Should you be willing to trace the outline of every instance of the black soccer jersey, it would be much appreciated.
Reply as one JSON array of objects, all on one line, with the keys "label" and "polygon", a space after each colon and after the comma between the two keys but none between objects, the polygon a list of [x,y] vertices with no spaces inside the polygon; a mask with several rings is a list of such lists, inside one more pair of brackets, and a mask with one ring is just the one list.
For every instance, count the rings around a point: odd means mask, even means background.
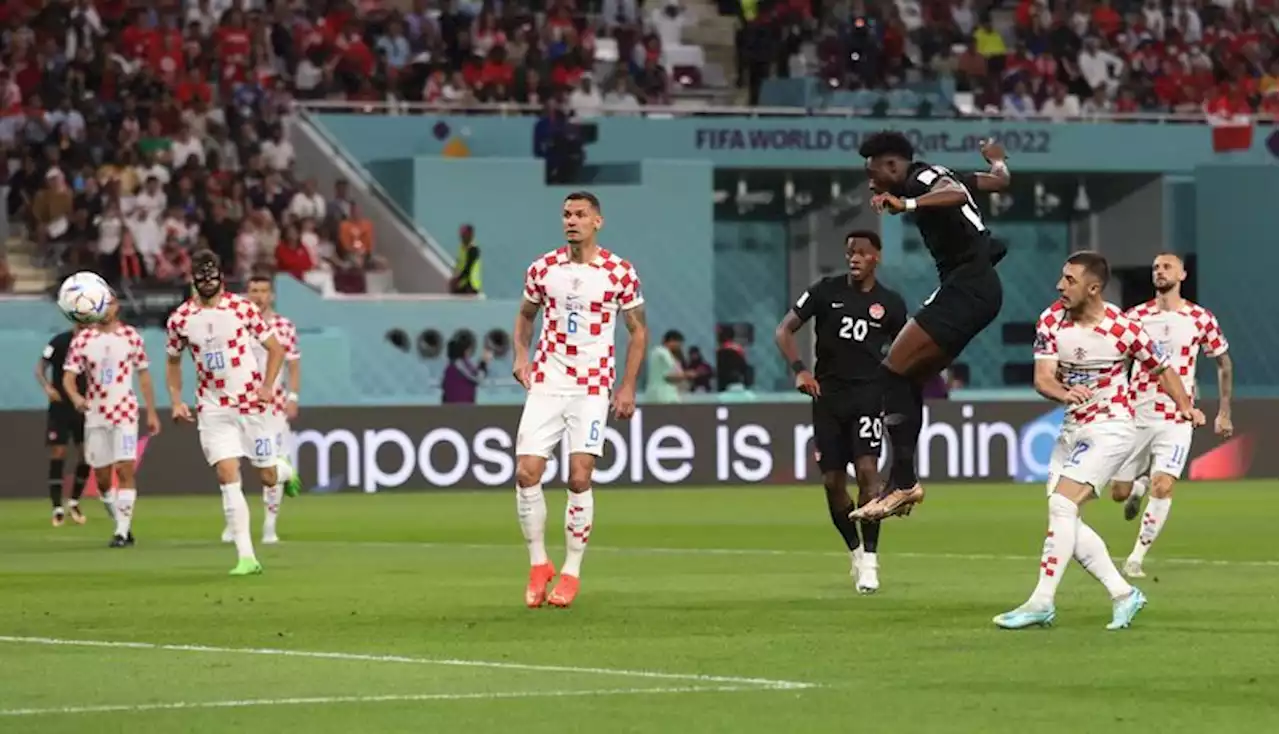
[{"label": "black soccer jersey", "polygon": [[899,294],[878,283],[869,291],[864,291],[845,274],[820,279],[802,294],[792,309],[803,323],[813,318],[816,338],[816,357],[815,375],[824,393],[837,391],[842,388],[866,385],[876,380],[880,364],[890,345],[909,318],[905,302]]},{"label": "black soccer jersey", "polygon": [[905,198],[917,198],[930,192],[940,180],[949,179],[964,187],[968,196],[967,202],[956,208],[918,208],[912,215],[926,246],[936,263],[940,281],[944,281],[957,269],[967,264],[976,263],[988,264],[998,260],[1003,253],[994,253],[989,231],[973,198],[976,182],[974,175],[960,176],[944,167],[917,161],[911,164],[906,180],[894,194]]},{"label": "black soccer jersey", "polygon": [[[63,386],[64,365],[74,336],[74,331],[69,330],[53,336],[42,352],[42,359],[49,365],[51,373],[50,381],[60,394],[65,405],[70,405],[70,399]],[[77,389],[83,394],[88,390],[87,375],[81,373],[77,379]]]}]

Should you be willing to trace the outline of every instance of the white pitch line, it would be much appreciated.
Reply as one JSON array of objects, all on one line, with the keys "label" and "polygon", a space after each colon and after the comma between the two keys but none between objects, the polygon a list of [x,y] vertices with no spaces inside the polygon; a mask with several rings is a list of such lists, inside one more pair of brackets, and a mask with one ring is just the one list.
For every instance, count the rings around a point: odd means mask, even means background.
[{"label": "white pitch line", "polygon": [[0,717],[19,717],[66,714],[127,713],[176,710],[238,708],[265,706],[356,704],[400,702],[498,700],[538,698],[555,698],[651,694],[660,695],[720,692],[736,692],[764,690],[757,686],[690,686],[682,687],[568,690],[460,693],[414,694],[396,694],[361,696],[332,696],[161,703],[14,709],[0,709]]},{"label": "white pitch line", "polygon": [[[831,557],[848,558],[848,551],[787,550],[781,549],[670,548],[658,547],[613,547],[591,545],[591,551],[625,554],[658,555],[787,556]],[[404,541],[296,541],[288,541],[288,545],[334,545],[364,547],[412,547],[442,549],[503,550],[525,547],[517,544],[465,544]],[[1002,554],[930,553],[889,551],[885,556],[918,559],[939,559],[973,561],[1040,561],[1040,556]],[[1276,567],[1280,561],[1207,559],[1196,558],[1163,557],[1156,560],[1156,564],[1263,567]],[[191,541],[178,541],[186,545]]]},{"label": "white pitch line", "polygon": [[760,678],[660,672],[656,671],[514,663],[459,659],[410,657],[406,656],[259,648],[240,648],[194,645],[183,645],[120,641],[84,640],[38,637],[0,636],[0,642],[54,646],[91,647],[206,653],[254,655],[369,662],[410,664],[595,675],[686,681],[753,687],[763,689],[804,689],[818,687],[811,683]]}]

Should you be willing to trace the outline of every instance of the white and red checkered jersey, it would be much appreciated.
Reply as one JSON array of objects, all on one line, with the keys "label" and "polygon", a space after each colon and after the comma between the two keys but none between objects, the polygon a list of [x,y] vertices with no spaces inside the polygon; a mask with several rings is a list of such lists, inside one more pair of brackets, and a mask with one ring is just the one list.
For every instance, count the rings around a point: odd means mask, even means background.
[{"label": "white and red checkered jersey", "polygon": [[264,378],[265,365],[260,365],[252,350],[252,342],[266,343],[275,333],[252,302],[239,295],[224,293],[216,306],[206,307],[193,298],[184,303],[172,313],[168,321],[166,351],[172,357],[180,356],[184,349],[190,349],[197,371],[197,411],[202,412],[217,412],[247,414],[261,414],[270,406],[259,403],[257,395]]},{"label": "white and red checkered jersey", "polygon": [[1047,359],[1057,360],[1057,378],[1067,387],[1082,385],[1090,390],[1091,398],[1082,404],[1066,407],[1065,423],[1083,424],[1111,420],[1128,420],[1134,417],[1127,375],[1129,361],[1149,372],[1162,370],[1170,364],[1169,355],[1142,329],[1141,325],[1125,316],[1118,307],[1107,302],[1101,320],[1095,325],[1079,325],[1073,322],[1060,300],[1044,311],[1037,321],[1034,352],[1036,360]]},{"label": "white and red checkered jersey", "polygon": [[[1214,315],[1206,309],[1187,300],[1176,310],[1161,310],[1153,300],[1134,307],[1126,313],[1127,317],[1140,323],[1144,329],[1170,356],[1172,369],[1176,369],[1186,391],[1193,399],[1196,395],[1195,374],[1196,361],[1201,349],[1210,358],[1219,357],[1228,350],[1228,344]],[[1145,371],[1135,366],[1131,376],[1131,395],[1138,420],[1162,420],[1182,422],[1175,405],[1158,381]]]},{"label": "white and red checkered jersey", "polygon": [[147,370],[149,365],[141,335],[133,327],[118,323],[109,329],[89,328],[80,331],[73,340],[64,364],[64,371],[85,376],[87,385],[85,423],[86,428],[110,426],[135,426],[138,421],[138,400],[133,388],[133,377],[135,370]]},{"label": "white and red checkered jersey", "polygon": [[639,275],[629,262],[602,248],[590,263],[572,263],[568,247],[563,247],[535,260],[527,270],[523,298],[543,307],[542,329],[532,362],[531,392],[560,396],[609,394],[615,375],[615,328],[621,312],[643,305]]},{"label": "white and red checkered jersey", "polygon": [[[292,321],[278,313],[273,312],[265,319],[274,332],[277,339],[284,350],[286,362],[299,360],[301,356],[298,345],[297,330],[295,325]],[[277,377],[274,393],[274,404],[277,411],[283,412],[286,406],[288,391],[285,384],[285,374],[286,370],[282,368]],[[255,356],[261,369],[265,370],[267,359],[267,352],[262,343],[254,340],[251,345]]]}]

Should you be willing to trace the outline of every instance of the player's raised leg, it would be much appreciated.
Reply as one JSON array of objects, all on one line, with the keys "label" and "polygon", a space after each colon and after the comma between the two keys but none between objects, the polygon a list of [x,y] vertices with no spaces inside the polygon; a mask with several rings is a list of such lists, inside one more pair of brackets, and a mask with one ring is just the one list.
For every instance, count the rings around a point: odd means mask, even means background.
[{"label": "player's raised leg", "polygon": [[884,404],[884,426],[892,448],[888,490],[884,495],[858,508],[854,513],[856,519],[879,519],[905,511],[907,507],[923,502],[924,490],[917,477],[915,465],[917,444],[923,421],[923,375],[937,371],[950,362],[951,358],[943,349],[913,318],[906,325],[894,341],[881,367],[880,383]]}]

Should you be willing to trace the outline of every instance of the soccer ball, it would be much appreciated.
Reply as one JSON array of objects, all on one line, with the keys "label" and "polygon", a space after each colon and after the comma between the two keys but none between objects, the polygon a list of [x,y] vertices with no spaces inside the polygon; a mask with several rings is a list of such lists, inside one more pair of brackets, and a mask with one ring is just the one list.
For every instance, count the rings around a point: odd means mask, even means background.
[{"label": "soccer ball", "polygon": [[78,324],[90,324],[102,321],[105,317],[113,298],[111,288],[99,275],[85,270],[74,274],[65,279],[59,288],[58,297],[58,306],[68,319]]}]

